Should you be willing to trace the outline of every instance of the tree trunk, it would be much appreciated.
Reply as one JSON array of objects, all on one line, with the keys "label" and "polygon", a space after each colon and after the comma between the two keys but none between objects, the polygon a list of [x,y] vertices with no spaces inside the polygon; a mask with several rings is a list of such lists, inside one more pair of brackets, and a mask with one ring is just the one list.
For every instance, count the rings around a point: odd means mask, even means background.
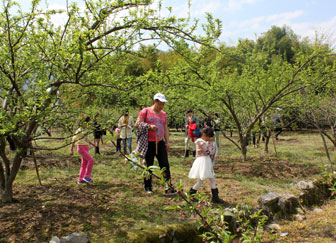
[{"label": "tree trunk", "polygon": [[[9,164],[9,162],[7,158],[6,157],[5,151],[6,143],[3,137],[0,141],[0,155],[2,159],[2,162],[0,162],[0,189],[1,195],[5,189],[5,183],[6,173],[7,175],[10,174],[5,172],[8,172]],[[6,164],[7,162],[7,166],[6,168]]]},{"label": "tree trunk", "polygon": [[318,119],[317,119],[315,114],[313,110],[311,108],[311,112],[313,116],[315,124],[318,129],[319,133],[322,138],[323,143],[326,154],[330,167],[331,172],[332,174],[334,170],[333,166],[333,162],[331,160],[329,152],[326,141],[324,134],[323,129],[320,124]]},{"label": "tree trunk", "polygon": [[265,136],[265,140],[264,151],[265,153],[269,153],[268,145],[269,145],[270,136]]},{"label": "tree trunk", "polygon": [[320,126],[321,131],[320,132],[332,143],[335,148],[336,146],[336,139],[335,134],[332,133],[331,135],[329,134]]},{"label": "tree trunk", "polygon": [[0,190],[3,190],[1,191],[5,190],[5,174],[2,164],[0,164]]},{"label": "tree trunk", "polygon": [[328,148],[326,142],[325,138],[323,134],[320,130],[319,128],[319,130],[320,134],[322,138],[324,147],[326,154],[330,167],[331,172],[332,174],[334,170],[333,166],[333,162],[331,160]]},{"label": "tree trunk", "polygon": [[242,158],[245,162],[247,159],[247,150],[248,140],[247,142],[248,137],[246,136],[242,136],[241,139],[241,148]]},{"label": "tree trunk", "polygon": [[268,128],[267,130],[263,135],[265,139],[265,143],[264,150],[265,153],[269,153],[269,146],[268,148],[269,144],[270,138],[272,134],[270,130]]},{"label": "tree trunk", "polygon": [[4,192],[3,190],[2,198],[2,202],[5,203],[9,203],[13,202],[13,196],[12,187],[12,183],[6,183],[5,188]]},{"label": "tree trunk", "polygon": [[13,202],[13,194],[12,189],[13,183],[17,175],[21,165],[22,160],[22,156],[27,150],[26,148],[22,149],[18,148],[19,151],[21,150],[22,152],[17,152],[13,160],[12,166],[9,175],[8,175],[5,176],[5,187],[2,196],[2,202],[9,203],[9,202]]}]

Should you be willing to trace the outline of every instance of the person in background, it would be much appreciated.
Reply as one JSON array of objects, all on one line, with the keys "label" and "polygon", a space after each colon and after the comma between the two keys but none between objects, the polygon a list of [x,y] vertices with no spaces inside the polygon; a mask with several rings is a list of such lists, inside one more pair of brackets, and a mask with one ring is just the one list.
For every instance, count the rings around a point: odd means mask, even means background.
[{"label": "person in background", "polygon": [[[193,109],[192,111],[191,109],[187,111],[187,115],[185,121],[186,132],[185,133],[185,153],[184,158],[189,157],[189,153],[191,149],[194,157],[195,157],[196,153],[196,149],[194,141],[196,136],[197,135],[193,133],[194,130],[199,129],[199,122],[197,118],[193,115]],[[195,127],[196,128],[192,129],[194,125]],[[191,143],[191,147],[190,145]]]},{"label": "person in background", "polygon": [[[146,151],[144,158],[145,157],[146,166],[149,167],[154,164],[154,157],[156,157],[158,161],[159,165],[161,169],[165,168],[163,175],[165,183],[165,195],[171,195],[176,194],[176,191],[171,183],[171,177],[169,163],[168,159],[169,143],[169,133],[167,121],[167,115],[163,110],[164,106],[167,101],[164,95],[160,93],[156,93],[154,97],[152,106],[142,109],[139,113],[135,126],[139,129],[142,127],[147,128],[147,135],[145,141],[141,139],[141,145],[138,140],[138,145],[145,148],[137,149],[140,151]],[[148,176],[150,177],[144,178],[144,183],[145,191],[150,194],[153,193],[152,188],[152,176]]]},{"label": "person in background", "polygon": [[116,126],[114,124],[112,131],[113,129],[113,134],[117,135],[116,140],[116,147],[117,145],[115,152],[121,151],[121,143],[122,139],[120,137],[120,129]]},{"label": "person in background", "polygon": [[214,121],[213,119],[214,125],[215,140],[217,147],[217,153],[218,153],[220,146],[220,133],[221,133],[220,131],[221,121],[219,117],[219,115],[220,114],[216,113],[214,115]]},{"label": "person in background", "polygon": [[123,115],[119,120],[118,124],[118,128],[121,130],[120,135],[121,138],[123,143],[123,152],[126,156],[127,152],[127,146],[129,150],[129,154],[133,153],[132,152],[132,132],[134,124],[134,122],[133,117],[128,115],[128,111],[125,111]]},{"label": "person in background", "polygon": [[215,140],[216,139],[211,138],[209,142],[207,143],[212,143],[211,147],[212,147],[211,155],[210,156],[212,164],[214,167],[216,160],[217,156],[219,149],[218,151],[218,146]]},{"label": "person in background", "polygon": [[275,139],[278,140],[278,137],[282,131],[282,125],[283,123],[282,118],[280,114],[281,109],[278,107],[277,106],[276,111],[273,116],[273,119],[274,123],[273,121],[275,135]]},{"label": "person in background", "polygon": [[196,158],[189,173],[189,178],[197,179],[197,183],[189,190],[190,195],[194,195],[201,186],[205,179],[210,179],[210,184],[212,195],[212,202],[217,203],[224,203],[224,201],[218,197],[218,193],[219,195],[218,189],[216,185],[215,176],[212,163],[210,157],[214,156],[213,151],[214,153],[213,145],[212,140],[213,142],[214,132],[211,127],[206,127],[201,130],[201,137],[195,141],[196,145]]},{"label": "person in background", "polygon": [[80,125],[72,139],[72,143],[70,151],[70,155],[72,156],[73,154],[74,144],[75,146],[76,144],[78,153],[81,155],[81,165],[77,182],[79,184],[93,183],[93,180],[91,179],[93,164],[94,164],[94,160],[90,154],[89,153],[89,145],[91,145],[95,148],[95,144],[91,142],[88,138],[88,135],[87,126],[90,121],[90,117],[85,117],[80,120]]},{"label": "person in background", "polygon": [[210,112],[207,117],[204,119],[203,125],[204,129],[205,127],[209,127],[213,128],[214,124],[212,123],[214,123],[212,119],[212,115]]},{"label": "person in background", "polygon": [[99,145],[100,145],[100,141],[101,141],[103,145],[102,135],[103,137],[103,132],[101,128],[101,126],[98,122],[97,119],[99,115],[99,113],[98,112],[95,116],[93,123],[93,126],[94,130],[93,130],[95,146],[95,154],[100,154]]}]

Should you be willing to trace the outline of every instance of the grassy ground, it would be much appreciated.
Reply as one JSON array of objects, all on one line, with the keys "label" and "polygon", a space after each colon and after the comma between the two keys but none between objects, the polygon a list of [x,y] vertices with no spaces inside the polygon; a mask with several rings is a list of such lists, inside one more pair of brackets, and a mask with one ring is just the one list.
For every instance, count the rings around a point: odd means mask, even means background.
[{"label": "grassy ground", "polygon": [[[150,195],[146,194],[143,189],[143,180],[139,171],[135,171],[120,155],[113,152],[115,150],[109,142],[101,146],[102,154],[94,157],[96,161],[93,172],[94,185],[77,185],[76,181],[80,165],[80,158],[78,154],[72,157],[69,156],[69,147],[51,152],[36,152],[43,186],[39,185],[35,172],[33,161],[31,157],[26,158],[14,184],[14,195],[18,202],[11,204],[0,204],[0,241],[19,242],[47,242],[55,235],[62,237],[75,232],[85,232],[93,242],[127,242],[128,237],[143,231],[152,229],[160,225],[180,223],[189,220],[182,217],[180,211],[166,211],[163,207],[180,203],[164,195],[164,188],[154,179],[154,194]],[[294,184],[301,180],[310,180],[320,175],[322,165],[327,163],[319,134],[311,132],[284,132],[275,145],[277,153],[274,152],[274,145],[270,144],[270,154],[263,154],[263,143],[258,147],[249,146],[248,161],[242,161],[239,151],[231,144],[222,138],[220,149],[215,168],[217,185],[219,189],[220,197],[230,204],[245,202],[251,205],[256,205],[258,198],[268,192],[288,192],[298,196],[298,191]],[[184,134],[175,132],[171,134],[171,150],[169,154],[173,184],[181,180],[186,191],[196,182],[187,177],[194,158],[183,159],[184,147]],[[311,242],[298,240],[308,238],[311,232],[313,236],[312,241],[321,235],[316,233],[324,224],[313,225],[315,221],[307,216],[307,220],[297,225],[282,229],[288,232],[295,227],[304,231],[304,238],[300,230],[293,231],[285,238],[269,235],[265,235],[265,242]],[[328,224],[328,214],[322,216],[323,222],[332,228],[328,228],[328,232],[335,233],[335,214],[331,214],[333,218]],[[326,206],[325,212],[334,212],[335,206],[334,202]],[[200,189],[210,195],[210,189],[207,183]],[[336,160],[336,154],[331,147],[332,160]],[[59,145],[53,142],[49,147]],[[89,151],[93,154],[93,148]]]}]

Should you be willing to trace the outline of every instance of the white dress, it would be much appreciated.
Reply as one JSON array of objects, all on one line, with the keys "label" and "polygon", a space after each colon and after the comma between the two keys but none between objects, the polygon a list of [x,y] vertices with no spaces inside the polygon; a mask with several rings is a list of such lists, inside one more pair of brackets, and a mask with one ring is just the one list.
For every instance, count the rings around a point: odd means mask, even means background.
[{"label": "white dress", "polygon": [[199,138],[195,141],[196,145],[196,158],[189,173],[189,178],[191,178],[203,180],[209,178],[214,178],[215,176],[213,169],[213,166],[209,155],[208,155],[212,150],[211,145],[207,142],[200,138]]}]

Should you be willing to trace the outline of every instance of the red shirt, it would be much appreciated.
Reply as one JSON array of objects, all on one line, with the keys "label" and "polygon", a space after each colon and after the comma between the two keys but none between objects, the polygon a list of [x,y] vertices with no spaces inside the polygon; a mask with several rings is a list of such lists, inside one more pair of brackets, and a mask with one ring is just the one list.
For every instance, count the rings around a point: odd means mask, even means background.
[{"label": "red shirt", "polygon": [[157,114],[153,111],[151,107],[148,107],[141,110],[138,117],[148,124],[157,126],[157,131],[149,130],[148,133],[148,141],[152,142],[159,141],[163,140],[164,136],[164,128],[167,123],[167,117],[166,112],[162,111],[158,114]]}]

